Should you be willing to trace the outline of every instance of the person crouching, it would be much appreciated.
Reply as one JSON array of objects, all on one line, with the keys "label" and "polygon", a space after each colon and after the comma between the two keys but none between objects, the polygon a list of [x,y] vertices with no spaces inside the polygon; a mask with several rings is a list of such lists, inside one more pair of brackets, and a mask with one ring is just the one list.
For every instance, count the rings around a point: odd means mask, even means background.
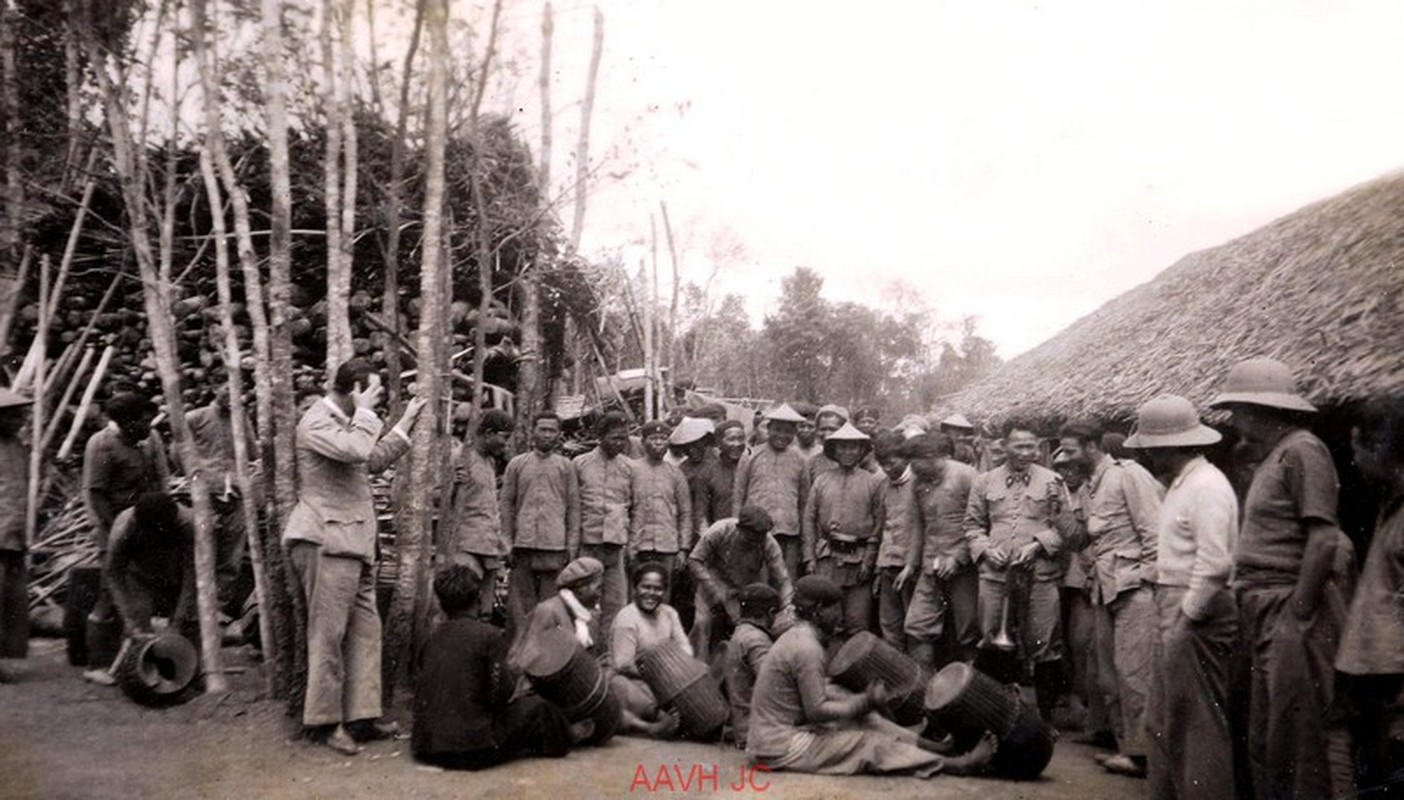
[{"label": "person crouching", "polygon": [[528,757],[563,757],[569,752],[573,740],[569,722],[557,706],[533,694],[512,699],[518,676],[507,662],[508,638],[504,631],[478,619],[480,608],[480,579],[467,565],[450,565],[437,571],[432,586],[446,617],[425,643],[415,687],[411,749],[417,760],[449,769],[477,770]]}]

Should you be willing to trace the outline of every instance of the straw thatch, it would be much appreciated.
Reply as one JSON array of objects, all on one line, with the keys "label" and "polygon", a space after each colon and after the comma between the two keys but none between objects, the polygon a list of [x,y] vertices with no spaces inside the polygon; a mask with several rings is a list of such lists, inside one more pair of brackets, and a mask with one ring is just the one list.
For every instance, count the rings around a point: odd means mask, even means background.
[{"label": "straw thatch", "polygon": [[1190,254],[1147,283],[1130,290],[942,404],[989,421],[1018,416],[1045,427],[1073,417],[1092,416],[1108,420],[1129,420],[1138,405],[1161,392],[1182,393],[1202,408],[1216,392],[1230,366],[1241,359],[1263,355],[1281,359],[1294,369],[1302,389],[1315,404],[1328,406],[1383,393],[1404,391],[1404,172],[1382,178],[1307,207],[1219,247]]}]

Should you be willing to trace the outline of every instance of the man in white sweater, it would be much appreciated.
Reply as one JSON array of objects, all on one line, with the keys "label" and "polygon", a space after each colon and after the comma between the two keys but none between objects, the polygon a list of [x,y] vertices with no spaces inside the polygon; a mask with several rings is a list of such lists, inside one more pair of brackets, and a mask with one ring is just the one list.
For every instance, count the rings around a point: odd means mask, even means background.
[{"label": "man in white sweater", "polygon": [[1156,474],[1170,486],[1160,507],[1154,593],[1159,620],[1145,723],[1148,742],[1151,796],[1159,798],[1218,798],[1235,796],[1231,738],[1227,713],[1230,668],[1238,631],[1237,607],[1228,586],[1238,529],[1238,502],[1226,476],[1206,460],[1201,450],[1219,441],[1221,435],[1201,423],[1192,403],[1181,397],[1163,394],[1138,409],[1137,429],[1125,446],[1143,451]]}]

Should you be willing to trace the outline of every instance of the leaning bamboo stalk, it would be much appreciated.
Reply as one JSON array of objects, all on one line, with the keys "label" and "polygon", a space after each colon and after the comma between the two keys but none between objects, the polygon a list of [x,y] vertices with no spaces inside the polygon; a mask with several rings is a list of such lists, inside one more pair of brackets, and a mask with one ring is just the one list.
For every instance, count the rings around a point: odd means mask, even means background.
[{"label": "leaning bamboo stalk", "polygon": [[97,182],[93,177],[98,149],[90,150],[86,172],[90,176],[85,183],[81,200],[70,228],[69,234],[60,261],[59,271],[48,302],[48,313],[51,318],[57,311],[59,299],[65,287],[71,266],[90,206]]},{"label": "leaning bamboo stalk", "polygon": [[55,408],[52,416],[44,430],[41,440],[41,450],[46,451],[57,432],[64,411],[71,400],[74,393],[86,374],[93,361],[94,353],[93,348],[87,348],[84,353],[72,378],[68,380],[67,385],[60,399]]},{"label": "leaning bamboo stalk", "polygon": [[25,517],[25,542],[33,541],[37,529],[39,493],[44,460],[42,450],[42,433],[44,426],[44,405],[42,400],[45,387],[45,353],[49,316],[46,304],[50,288],[50,263],[46,255],[41,259],[40,282],[40,306],[39,329],[35,344],[38,349],[34,378],[34,395],[37,399],[32,408],[31,431],[31,446]]},{"label": "leaning bamboo stalk", "polygon": [[78,337],[74,343],[75,347],[82,348],[87,342],[96,328],[98,319],[105,311],[115,297],[117,289],[123,276],[123,272],[119,268],[91,316]]},{"label": "leaning bamboo stalk", "polygon": [[102,354],[77,409],[69,430],[56,456],[57,460],[62,461],[68,457],[81,431],[91,405],[102,382],[111,359],[115,351],[115,347],[109,344]]},{"label": "leaning bamboo stalk", "polygon": [[39,322],[36,326],[36,334],[19,369],[15,375],[10,388],[16,391],[27,389],[30,385],[34,375],[36,359],[40,358],[41,341],[45,338],[38,329],[38,325],[42,325],[43,315],[41,310]]},{"label": "leaning bamboo stalk", "polygon": [[47,404],[49,391],[53,390],[63,378],[75,352],[70,344],[61,351],[58,358],[50,361],[45,357],[45,384],[41,393],[36,386],[34,398],[35,402]]},{"label": "leaning bamboo stalk", "polygon": [[84,350],[75,347],[75,343],[69,343],[64,349],[57,360],[55,360],[48,376],[49,389],[54,389],[66,385],[70,378],[69,371],[74,366],[74,362]]}]

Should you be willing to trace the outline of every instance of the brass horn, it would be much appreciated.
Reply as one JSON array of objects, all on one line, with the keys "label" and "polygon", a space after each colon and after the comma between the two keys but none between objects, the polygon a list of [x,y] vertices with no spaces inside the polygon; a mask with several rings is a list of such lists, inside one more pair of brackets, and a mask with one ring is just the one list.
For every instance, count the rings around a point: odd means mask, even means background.
[{"label": "brass horn", "polygon": [[1007,587],[1002,603],[1001,621],[999,629],[989,643],[991,648],[1005,652],[1012,652],[1018,647],[1010,632],[1011,599],[1009,590],[1013,587]]}]

